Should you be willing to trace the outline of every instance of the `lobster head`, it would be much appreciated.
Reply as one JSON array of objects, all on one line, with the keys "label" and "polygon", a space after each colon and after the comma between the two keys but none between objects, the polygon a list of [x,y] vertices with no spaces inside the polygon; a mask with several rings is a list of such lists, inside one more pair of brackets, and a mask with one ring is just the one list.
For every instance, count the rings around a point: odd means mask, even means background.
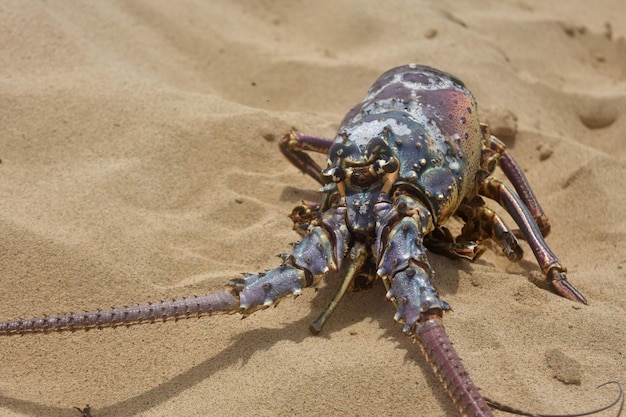
[{"label": "lobster head", "polygon": [[331,182],[336,183],[338,191],[346,205],[346,219],[347,227],[356,238],[371,236],[375,227],[376,219],[374,207],[381,193],[388,193],[396,179],[399,167],[399,160],[394,156],[387,140],[389,132],[387,128],[383,128],[381,133],[373,137],[364,138],[360,135],[340,133],[338,138],[329,150],[328,159],[328,167],[323,170],[323,175]]}]

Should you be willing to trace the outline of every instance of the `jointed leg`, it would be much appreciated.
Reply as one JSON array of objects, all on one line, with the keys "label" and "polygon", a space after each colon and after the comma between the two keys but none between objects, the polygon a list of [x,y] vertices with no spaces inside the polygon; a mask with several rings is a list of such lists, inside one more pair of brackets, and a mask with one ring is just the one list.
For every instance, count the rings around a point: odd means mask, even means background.
[{"label": "jointed leg", "polygon": [[523,255],[523,251],[515,235],[495,212],[487,207],[483,199],[478,196],[468,202],[464,202],[455,213],[465,222],[461,235],[455,239],[446,227],[439,226],[425,238],[425,246],[433,252],[453,258],[460,258],[472,261],[478,259],[485,249],[478,244],[485,239],[491,239],[499,245],[510,261],[515,262],[519,261]]},{"label": "jointed leg", "polygon": [[443,226],[439,226],[424,238],[424,244],[431,252],[446,256],[453,259],[465,259],[470,261],[474,261],[480,257],[484,252],[484,248],[479,245],[475,239],[465,240],[462,242],[458,242],[452,235],[447,227]]},{"label": "jointed leg", "polygon": [[327,154],[334,140],[305,135],[296,131],[291,131],[282,138],[279,144],[279,147],[284,156],[294,165],[304,173],[312,177],[322,185],[326,184],[321,173],[321,167],[304,151],[310,151]]},{"label": "jointed leg", "polygon": [[492,177],[487,177],[480,185],[479,193],[496,201],[505,208],[519,226],[536,258],[543,272],[554,288],[559,294],[568,299],[586,304],[587,300],[567,279],[565,273],[566,269],[550,249],[545,241],[537,224],[534,220],[529,210],[520,197],[501,181]]},{"label": "jointed leg", "polygon": [[494,136],[489,135],[487,139],[488,147],[498,154],[498,164],[507,177],[511,182],[520,198],[528,209],[544,237],[548,235],[550,231],[550,225],[548,217],[546,216],[529,184],[527,179],[521,168],[512,155],[507,152],[505,144]]},{"label": "jointed leg", "polygon": [[479,241],[489,238],[495,241],[501,248],[510,261],[515,262],[519,261],[523,255],[523,251],[517,239],[514,234],[497,214],[487,206],[482,198],[476,197],[471,201],[462,205],[456,213],[466,222],[462,230],[462,234],[459,238],[463,242]]}]

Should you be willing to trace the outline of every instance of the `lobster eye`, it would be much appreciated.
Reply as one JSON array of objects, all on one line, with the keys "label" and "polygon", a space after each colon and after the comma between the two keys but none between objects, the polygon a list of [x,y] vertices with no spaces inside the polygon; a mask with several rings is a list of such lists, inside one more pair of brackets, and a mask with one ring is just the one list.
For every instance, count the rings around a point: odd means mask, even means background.
[{"label": "lobster eye", "polygon": [[366,159],[371,160],[375,158],[384,159],[388,158],[384,158],[391,153],[388,145],[384,138],[380,137],[377,137],[370,140],[366,149],[365,154]]},{"label": "lobster eye", "polygon": [[399,164],[396,158],[391,157],[386,159],[379,159],[374,162],[373,167],[375,174],[382,175],[386,173],[390,173],[395,171],[399,168]]},{"label": "lobster eye", "polygon": [[345,144],[341,143],[334,143],[329,150],[328,158],[339,166],[340,161],[345,161],[346,164],[352,164],[356,163],[361,160],[361,155],[358,147],[356,144],[352,143]]},{"label": "lobster eye", "polygon": [[322,171],[322,175],[326,176],[324,177],[329,177],[332,182],[337,183],[338,183],[345,180],[346,176],[345,170],[339,167],[330,167],[332,168],[327,168]]}]

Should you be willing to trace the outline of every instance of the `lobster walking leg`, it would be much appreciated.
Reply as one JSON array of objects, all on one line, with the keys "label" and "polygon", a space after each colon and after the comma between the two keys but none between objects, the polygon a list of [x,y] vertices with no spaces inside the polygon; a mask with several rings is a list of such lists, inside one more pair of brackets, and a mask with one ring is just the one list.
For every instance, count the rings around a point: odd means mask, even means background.
[{"label": "lobster walking leg", "polygon": [[462,259],[474,261],[481,256],[484,250],[474,239],[459,241],[454,238],[448,228],[444,226],[437,226],[424,240],[424,244],[431,252],[446,256],[452,259]]},{"label": "lobster walking leg", "polygon": [[498,164],[507,177],[511,182],[519,196],[527,208],[537,224],[544,238],[549,234],[551,227],[548,219],[540,205],[527,179],[520,166],[511,154],[507,152],[506,145],[495,136],[489,135],[487,142],[488,148],[498,153]]},{"label": "lobster walking leg", "polygon": [[327,154],[334,140],[306,135],[293,131],[289,131],[282,139],[279,144],[279,148],[283,154],[290,162],[304,173],[309,175],[322,185],[326,183],[321,173],[322,169],[305,151],[312,151],[320,153]]},{"label": "lobster walking leg", "polygon": [[529,210],[519,196],[501,181],[493,177],[488,177],[479,184],[479,193],[496,201],[506,209],[516,222],[524,235],[542,270],[553,287],[561,296],[587,305],[587,300],[567,279],[565,273],[566,269],[547,245],[538,226]]},{"label": "lobster walking leg", "polygon": [[468,203],[462,205],[456,212],[466,223],[463,227],[461,237],[463,241],[480,241],[486,238],[490,238],[500,246],[507,257],[510,261],[515,262],[519,261],[523,255],[523,251],[517,239],[514,234],[497,214],[487,206],[482,198],[477,197]]}]

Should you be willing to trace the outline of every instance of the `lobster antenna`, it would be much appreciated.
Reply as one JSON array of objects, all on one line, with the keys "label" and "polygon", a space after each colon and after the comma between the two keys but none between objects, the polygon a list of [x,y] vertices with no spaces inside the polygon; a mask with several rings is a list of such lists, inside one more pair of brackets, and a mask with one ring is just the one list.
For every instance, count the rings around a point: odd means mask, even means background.
[{"label": "lobster antenna", "polygon": [[619,404],[619,408],[615,417],[620,417],[624,408],[625,402],[624,392],[620,383],[616,381],[608,381],[596,387],[598,389],[608,385],[616,385],[618,388],[618,394],[614,401],[607,405],[596,409],[580,413],[566,414],[540,414],[532,413],[511,407],[493,400],[487,397],[483,397],[490,407],[497,410],[513,414],[531,417],[579,417],[597,414],[601,412],[612,408]]}]

